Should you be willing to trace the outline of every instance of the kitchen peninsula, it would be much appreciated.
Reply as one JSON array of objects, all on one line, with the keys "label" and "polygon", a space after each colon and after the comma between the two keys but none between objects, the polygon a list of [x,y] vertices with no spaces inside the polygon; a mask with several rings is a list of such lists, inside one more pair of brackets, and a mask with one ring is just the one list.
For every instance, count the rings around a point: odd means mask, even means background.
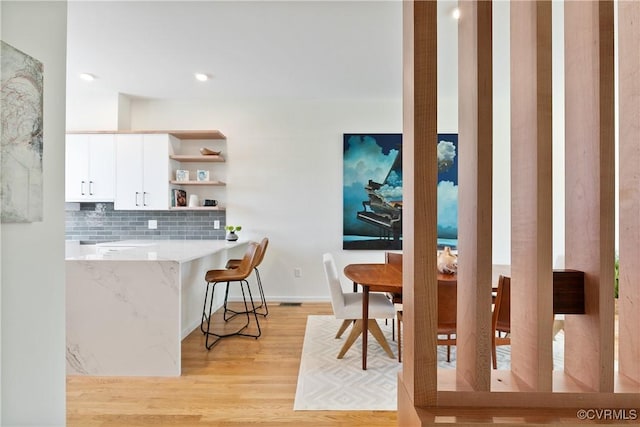
[{"label": "kitchen peninsula", "polygon": [[[181,340],[200,325],[205,290],[204,275],[207,270],[223,267],[227,259],[242,257],[247,242],[229,242],[222,240],[130,240],[94,245],[67,244],[66,263],[66,321],[67,373],[73,375],[118,376],[179,376],[181,372]],[[220,294],[217,302],[222,303]]]}]

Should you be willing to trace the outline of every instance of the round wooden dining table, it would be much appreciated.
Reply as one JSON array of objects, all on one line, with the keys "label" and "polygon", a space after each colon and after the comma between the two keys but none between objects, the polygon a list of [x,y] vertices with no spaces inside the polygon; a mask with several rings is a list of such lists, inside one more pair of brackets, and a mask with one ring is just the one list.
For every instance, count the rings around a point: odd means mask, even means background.
[{"label": "round wooden dining table", "polygon": [[[356,285],[360,285],[363,290],[363,296],[362,317],[363,321],[362,346],[362,369],[366,371],[367,357],[368,325],[367,324],[369,304],[369,292],[390,292],[396,294],[402,294],[402,289],[403,277],[401,265],[386,263],[365,263],[361,264],[349,264],[344,269],[344,275]],[[456,275],[438,274],[438,280],[451,281],[456,281]]]}]

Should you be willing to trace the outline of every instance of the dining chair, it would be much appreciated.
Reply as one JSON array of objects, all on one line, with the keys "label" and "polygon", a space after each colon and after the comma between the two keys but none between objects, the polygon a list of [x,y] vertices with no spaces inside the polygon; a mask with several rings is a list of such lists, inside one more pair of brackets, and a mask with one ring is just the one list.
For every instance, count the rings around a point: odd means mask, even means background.
[{"label": "dining chair", "polygon": [[[402,294],[398,293],[388,292],[387,296],[394,304],[396,312],[396,317],[398,336],[398,347],[399,361],[401,361],[401,351],[400,347],[401,343],[401,336],[400,338],[402,315]],[[402,269],[402,253],[390,252],[385,252],[385,263],[395,265]],[[395,328],[392,323],[392,339],[395,340]],[[386,319],[385,322],[386,325]]]},{"label": "dining chair", "polygon": [[[255,306],[247,279],[251,273],[255,265],[258,253],[259,245],[255,242],[250,242],[244,256],[239,266],[234,269],[218,269],[206,271],[205,278],[207,284],[206,289],[203,310],[202,319],[200,327],[202,333],[206,336],[205,342],[205,346],[209,351],[220,339],[234,336],[243,336],[257,338],[261,336],[261,331]],[[220,283],[226,283],[224,306],[225,306],[224,313],[228,310],[226,307],[230,284],[234,282],[238,282],[241,289],[245,311],[237,313],[246,315],[246,321],[244,325],[234,332],[228,333],[214,333],[211,327],[213,312],[213,304],[216,285]],[[250,313],[253,313],[256,322],[257,330],[257,334],[250,334],[242,332],[250,325]],[[247,291],[252,308],[249,308],[245,291],[245,286]],[[235,316],[227,318],[223,313],[223,320],[226,322]],[[208,314],[206,311],[208,298],[209,300],[209,305]],[[209,342],[210,337],[216,337],[210,344]],[[206,329],[203,327],[206,322]]]},{"label": "dining chair", "polygon": [[[437,345],[447,345],[447,362],[451,362],[451,346],[456,344],[456,338],[452,336],[456,335],[457,315],[457,285],[455,281],[451,282],[438,281],[438,292]],[[403,314],[402,305],[400,304],[400,310],[396,311],[398,330],[398,361],[402,362],[402,335],[401,326],[403,319]],[[444,334],[447,338],[441,338]]]},{"label": "dining chair", "polygon": [[[559,332],[564,330],[565,318],[565,314],[554,314],[553,328],[552,332],[552,336],[554,340],[556,336]],[[565,269],[565,255],[558,255],[554,263],[554,269]]]},{"label": "dining chair", "polygon": [[[403,261],[402,253],[389,252],[385,252],[385,263],[395,265],[402,269],[402,259]],[[391,292],[387,294],[394,304],[400,304],[400,311],[402,308],[401,306],[402,302],[402,293],[391,293]]]},{"label": "dining chair", "polygon": [[[256,280],[260,297],[260,304],[255,308],[258,310],[263,309],[263,312],[256,313],[266,317],[269,313],[267,302],[265,297],[258,266],[262,263],[270,240],[266,237],[261,240],[259,245],[258,252],[253,270],[255,272]],[[230,269],[234,269],[238,268],[242,261],[241,259],[231,259],[227,261],[225,268]],[[232,310],[226,310],[232,312],[234,316],[238,314],[243,314],[243,312],[236,312]]]},{"label": "dining chair", "polygon": [[[456,338],[451,336],[456,335],[457,317],[457,281],[438,281],[438,305],[437,328],[438,339],[437,340],[438,345],[447,345],[447,362],[451,362],[451,346],[456,344]],[[446,338],[439,337],[446,334]]]},{"label": "dining chair", "polygon": [[[335,318],[343,321],[335,338],[339,338],[349,325],[353,324],[351,331],[339,353],[337,358],[342,359],[348,350],[363,331],[362,308],[363,293],[344,293],[333,256],[326,252],[323,256],[323,265],[330,292],[331,302]],[[394,305],[383,293],[371,292],[369,296],[369,308],[368,329],[386,352],[391,358],[395,357],[378,324],[376,319],[393,319],[395,315]]]},{"label": "dining chair", "polygon": [[[499,345],[510,345],[510,277],[499,275],[497,291],[492,317],[492,359],[493,369],[497,369],[497,354],[496,347]],[[505,333],[505,337],[500,335]]]}]

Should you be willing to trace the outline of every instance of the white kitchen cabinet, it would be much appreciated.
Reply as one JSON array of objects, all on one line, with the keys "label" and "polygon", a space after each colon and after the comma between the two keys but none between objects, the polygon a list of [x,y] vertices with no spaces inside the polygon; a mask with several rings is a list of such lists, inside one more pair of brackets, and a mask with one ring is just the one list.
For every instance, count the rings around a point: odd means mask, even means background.
[{"label": "white kitchen cabinet", "polygon": [[69,202],[113,201],[115,196],[115,136],[111,134],[67,134],[65,154],[66,159],[65,172],[65,200]]},{"label": "white kitchen cabinet", "polygon": [[114,209],[121,210],[167,210],[169,206],[169,167],[167,163],[167,158],[172,137],[168,134],[154,133],[147,134],[116,134],[116,189]]}]

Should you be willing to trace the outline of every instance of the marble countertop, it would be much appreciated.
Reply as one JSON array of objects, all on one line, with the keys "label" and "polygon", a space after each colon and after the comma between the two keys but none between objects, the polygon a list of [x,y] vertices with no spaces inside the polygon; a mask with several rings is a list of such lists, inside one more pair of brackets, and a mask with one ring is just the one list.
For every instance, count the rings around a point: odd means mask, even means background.
[{"label": "marble countertop", "polygon": [[126,240],[114,242],[102,243],[94,245],[81,245],[76,241],[67,241],[65,259],[69,261],[91,261],[95,260],[114,261],[140,261],[144,260],[155,261],[172,261],[183,263],[206,256],[219,251],[236,247],[247,243],[243,241],[229,242],[225,240]]}]

